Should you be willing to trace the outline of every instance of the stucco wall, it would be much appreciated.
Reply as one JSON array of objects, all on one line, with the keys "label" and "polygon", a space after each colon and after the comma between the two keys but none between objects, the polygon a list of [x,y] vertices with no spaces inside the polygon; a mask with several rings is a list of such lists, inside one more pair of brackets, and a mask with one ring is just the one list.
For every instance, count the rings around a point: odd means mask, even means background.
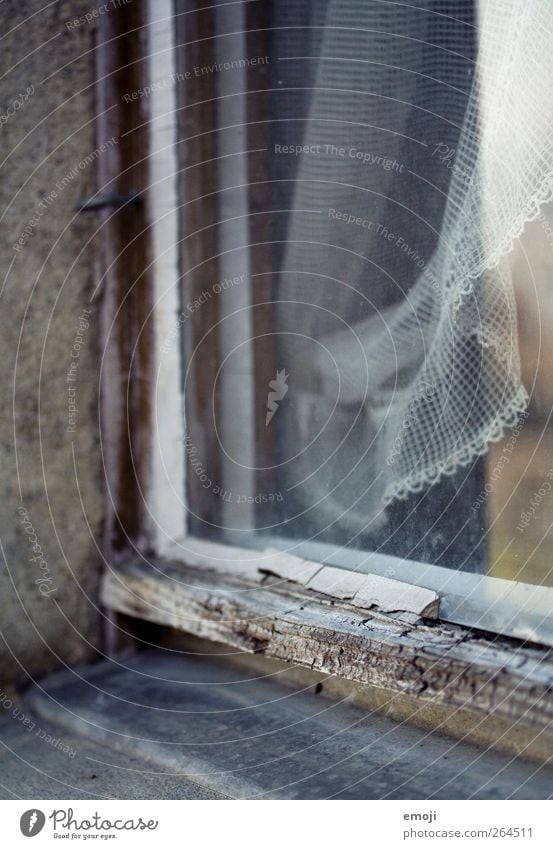
[{"label": "stucco wall", "polygon": [[[96,143],[94,139],[93,55],[94,22],[66,27],[66,23],[88,12],[94,5],[84,1],[47,5],[37,0],[5,0],[2,11],[13,30],[2,42],[2,79],[0,83],[0,138],[2,143],[0,183],[2,226],[1,250],[0,419],[0,527],[3,549],[0,579],[0,620],[5,644],[0,647],[2,681],[23,681],[63,662],[72,663],[92,653],[90,642],[98,644],[100,629],[96,608],[100,559],[98,551],[102,526],[102,479],[97,420],[99,357],[99,301],[89,302],[98,278],[94,244],[85,247],[98,222],[95,213],[74,217],[73,204],[95,188]],[[70,418],[69,402],[74,399],[77,412]]]}]

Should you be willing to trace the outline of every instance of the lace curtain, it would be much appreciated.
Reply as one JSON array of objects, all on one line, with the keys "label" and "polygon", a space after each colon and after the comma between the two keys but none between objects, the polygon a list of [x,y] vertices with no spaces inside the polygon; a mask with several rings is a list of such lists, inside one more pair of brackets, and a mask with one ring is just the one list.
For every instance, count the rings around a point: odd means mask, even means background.
[{"label": "lace curtain", "polygon": [[553,167],[553,7],[550,0],[506,0],[396,3],[377,0],[332,0],[312,4],[308,25],[301,4],[284,0],[275,13],[280,35],[279,84],[291,96],[281,97],[278,115],[295,152],[280,155],[290,204],[278,278],[277,316],[280,362],[290,374],[290,397],[297,400],[282,412],[284,434],[300,442],[293,478],[299,503],[354,531],[383,525],[387,505],[471,464],[516,421],[528,401],[520,381],[515,308],[508,256],[514,240],[551,194]]}]

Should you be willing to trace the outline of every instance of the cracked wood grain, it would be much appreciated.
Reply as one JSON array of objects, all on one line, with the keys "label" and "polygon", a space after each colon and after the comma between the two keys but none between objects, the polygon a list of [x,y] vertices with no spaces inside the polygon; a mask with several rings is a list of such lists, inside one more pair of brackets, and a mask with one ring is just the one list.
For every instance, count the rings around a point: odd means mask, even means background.
[{"label": "cracked wood grain", "polygon": [[220,641],[247,652],[255,652],[345,678],[459,708],[469,707],[487,715],[491,713],[544,728],[553,721],[553,653],[503,638],[491,638],[469,629],[390,615],[376,609],[363,610],[347,601],[334,599],[314,589],[267,575],[263,584],[203,567],[178,565],[157,561],[152,565],[129,560],[104,575],[103,602],[113,610],[182,630],[203,638]]},{"label": "cracked wood grain", "polygon": [[224,575],[231,574],[258,583],[268,575],[308,587],[336,599],[348,600],[354,607],[367,608],[375,607],[384,612],[394,612],[412,614],[417,617],[437,618],[439,611],[439,597],[435,591],[387,577],[327,566],[306,560],[292,554],[273,549],[258,551],[236,547],[230,548],[226,545],[193,538],[186,541],[186,547],[177,551],[178,560],[183,556],[187,564],[217,571]]}]

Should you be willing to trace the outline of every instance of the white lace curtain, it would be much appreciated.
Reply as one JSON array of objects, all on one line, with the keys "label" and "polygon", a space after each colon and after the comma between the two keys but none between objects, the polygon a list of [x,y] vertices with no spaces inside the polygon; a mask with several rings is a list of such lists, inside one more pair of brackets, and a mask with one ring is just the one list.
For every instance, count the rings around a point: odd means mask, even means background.
[{"label": "white lace curtain", "polygon": [[[308,30],[298,28],[298,4],[285,0],[280,7],[282,84],[301,91],[308,118],[294,131],[299,104],[291,98],[282,113],[302,150],[295,158],[294,186],[280,273],[278,318],[285,366],[301,397],[289,419],[302,445],[296,475],[302,501],[354,529],[383,523],[389,501],[419,491],[477,458],[515,422],[528,401],[520,382],[515,309],[508,258],[513,242],[551,194],[553,177],[553,3],[549,0],[505,0],[397,3],[378,0],[333,0],[313,4]],[[304,340],[313,342],[307,355]]]}]

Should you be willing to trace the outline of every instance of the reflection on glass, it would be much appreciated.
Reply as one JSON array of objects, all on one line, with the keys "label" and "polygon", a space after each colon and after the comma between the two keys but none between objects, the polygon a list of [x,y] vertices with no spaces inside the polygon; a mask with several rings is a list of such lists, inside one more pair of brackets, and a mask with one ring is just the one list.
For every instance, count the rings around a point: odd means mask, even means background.
[{"label": "reflection on glass", "polygon": [[486,475],[488,507],[490,573],[495,576],[536,584],[553,585],[553,312],[553,207],[544,207],[536,220],[528,224],[512,255],[513,277],[517,302],[519,346],[523,381],[531,397],[527,412],[518,425],[500,442],[492,445],[486,463]]}]

